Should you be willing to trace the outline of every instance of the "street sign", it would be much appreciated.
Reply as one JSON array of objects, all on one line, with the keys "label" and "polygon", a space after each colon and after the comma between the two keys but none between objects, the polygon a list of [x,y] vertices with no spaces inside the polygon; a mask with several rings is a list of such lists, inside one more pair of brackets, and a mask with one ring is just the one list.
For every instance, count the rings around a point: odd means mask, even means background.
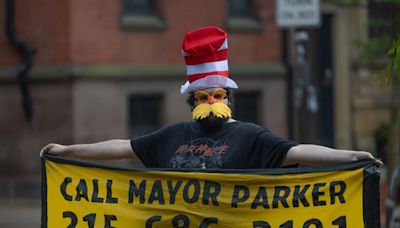
[{"label": "street sign", "polygon": [[276,0],[276,19],[278,27],[316,27],[320,25],[320,0]]}]

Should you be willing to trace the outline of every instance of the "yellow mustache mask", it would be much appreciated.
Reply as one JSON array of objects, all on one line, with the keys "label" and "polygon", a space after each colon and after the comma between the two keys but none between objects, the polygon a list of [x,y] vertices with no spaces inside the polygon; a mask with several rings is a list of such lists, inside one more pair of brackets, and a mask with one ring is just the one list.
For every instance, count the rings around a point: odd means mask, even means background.
[{"label": "yellow mustache mask", "polygon": [[207,117],[212,113],[215,117],[220,118],[226,118],[231,117],[231,109],[224,102],[225,97],[226,99],[227,91],[222,88],[217,88],[210,94],[206,91],[196,91],[194,94],[198,104],[192,112],[192,118],[195,120],[201,120]]},{"label": "yellow mustache mask", "polygon": [[203,119],[207,117],[212,113],[215,117],[220,118],[230,118],[231,116],[231,109],[225,103],[219,102],[218,102],[211,104],[205,103],[197,105],[195,109],[193,110],[192,114],[192,118],[195,120],[199,120]]}]

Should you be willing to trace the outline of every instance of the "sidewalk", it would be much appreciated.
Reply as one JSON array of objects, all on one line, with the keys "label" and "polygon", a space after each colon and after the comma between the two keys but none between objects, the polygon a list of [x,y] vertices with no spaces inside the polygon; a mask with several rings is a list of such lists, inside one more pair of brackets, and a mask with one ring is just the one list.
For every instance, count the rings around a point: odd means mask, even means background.
[{"label": "sidewalk", "polygon": [[39,227],[40,227],[41,213],[41,207],[40,202],[0,202],[0,227],[15,228]]}]

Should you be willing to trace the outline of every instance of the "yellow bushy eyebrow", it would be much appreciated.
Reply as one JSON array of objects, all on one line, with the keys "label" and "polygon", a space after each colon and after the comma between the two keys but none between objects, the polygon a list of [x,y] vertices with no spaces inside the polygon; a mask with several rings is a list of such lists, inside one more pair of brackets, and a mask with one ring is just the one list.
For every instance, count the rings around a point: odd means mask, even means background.
[{"label": "yellow bushy eyebrow", "polygon": [[217,94],[221,94],[220,95],[226,96],[227,91],[224,89],[221,88],[216,90],[212,93],[212,97],[213,96]]},{"label": "yellow bushy eyebrow", "polygon": [[218,89],[216,89],[211,95],[206,91],[202,91],[204,90],[197,91],[194,93],[195,97],[195,99],[199,99],[197,98],[201,95],[205,95],[209,98],[211,96],[218,95],[216,94],[226,97],[227,91],[225,89],[221,88]]}]

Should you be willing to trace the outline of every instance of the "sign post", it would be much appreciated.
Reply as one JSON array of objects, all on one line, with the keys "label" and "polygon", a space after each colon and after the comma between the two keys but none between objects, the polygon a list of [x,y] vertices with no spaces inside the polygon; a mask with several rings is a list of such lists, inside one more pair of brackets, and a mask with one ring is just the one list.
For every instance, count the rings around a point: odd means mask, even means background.
[{"label": "sign post", "polygon": [[[292,108],[291,118],[292,122],[292,137],[298,140],[312,141],[316,133],[313,126],[313,122],[319,109],[318,104],[318,99],[317,88],[313,82],[312,78],[311,61],[311,46],[313,45],[310,41],[312,36],[310,29],[317,28],[321,25],[320,14],[320,0],[276,0],[276,20],[277,26],[283,29],[287,29],[286,35],[290,36],[288,45],[291,47],[293,54],[289,56],[289,66],[292,70],[292,75],[289,75],[289,95]],[[307,127],[301,127],[305,123],[312,124]]]}]

